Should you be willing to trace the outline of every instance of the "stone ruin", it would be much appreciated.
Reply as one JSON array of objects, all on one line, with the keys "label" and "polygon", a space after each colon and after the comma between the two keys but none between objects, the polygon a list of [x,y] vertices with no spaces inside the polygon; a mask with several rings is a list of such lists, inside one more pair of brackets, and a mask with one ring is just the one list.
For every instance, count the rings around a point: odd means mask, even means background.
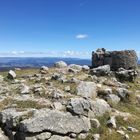
[{"label": "stone ruin", "polygon": [[92,67],[95,68],[99,66],[108,65],[110,65],[111,69],[111,70],[115,71],[119,69],[119,68],[123,68],[127,70],[134,69],[138,68],[137,67],[137,63],[138,59],[136,52],[133,50],[116,51],[107,51],[103,48],[101,49],[97,49],[96,52],[92,52]]}]

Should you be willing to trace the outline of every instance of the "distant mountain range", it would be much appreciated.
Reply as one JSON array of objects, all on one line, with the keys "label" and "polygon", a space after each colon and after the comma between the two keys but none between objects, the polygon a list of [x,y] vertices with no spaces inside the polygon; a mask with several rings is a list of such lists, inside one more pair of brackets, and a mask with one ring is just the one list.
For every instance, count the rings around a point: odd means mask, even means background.
[{"label": "distant mountain range", "polygon": [[66,58],[50,57],[37,58],[31,57],[0,57],[0,69],[1,71],[4,70],[17,67],[20,68],[35,68],[40,67],[44,65],[49,67],[53,66],[55,62],[60,61],[64,61],[68,64],[72,64],[87,65],[91,65],[91,61],[90,59],[86,59],[72,58]]},{"label": "distant mountain range", "polygon": [[[36,68],[40,67],[44,65],[49,67],[53,66],[55,62],[60,61],[64,61],[68,64],[74,64],[85,65],[89,65],[89,66],[91,65],[91,61],[90,59],[86,59],[72,58],[66,58],[50,57],[46,57],[40,58],[34,57],[36,58],[32,57],[0,57],[0,71],[6,70],[17,67],[20,68]],[[140,64],[140,60],[139,59],[138,64]]]}]

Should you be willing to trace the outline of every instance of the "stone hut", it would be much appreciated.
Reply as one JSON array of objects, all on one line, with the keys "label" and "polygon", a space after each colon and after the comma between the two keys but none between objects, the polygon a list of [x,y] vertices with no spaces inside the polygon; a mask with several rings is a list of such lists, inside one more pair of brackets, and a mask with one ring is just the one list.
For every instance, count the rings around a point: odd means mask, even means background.
[{"label": "stone hut", "polygon": [[103,48],[99,49],[97,49],[96,52],[92,52],[92,67],[94,68],[100,66],[109,64],[111,68],[111,70],[118,70],[118,68],[123,68],[128,70],[129,69],[135,69],[137,68],[137,64],[138,58],[136,52],[133,50],[116,51],[107,51]]}]

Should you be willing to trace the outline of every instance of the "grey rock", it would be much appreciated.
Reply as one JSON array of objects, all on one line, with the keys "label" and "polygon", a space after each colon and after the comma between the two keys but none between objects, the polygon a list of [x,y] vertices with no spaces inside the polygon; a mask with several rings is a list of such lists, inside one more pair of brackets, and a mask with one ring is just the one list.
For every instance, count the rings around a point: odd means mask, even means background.
[{"label": "grey rock", "polygon": [[83,140],[85,140],[87,138],[88,134],[89,133],[81,133],[78,135],[78,139]]},{"label": "grey rock", "polygon": [[64,89],[66,92],[70,92],[71,88],[70,90],[70,86],[66,86]]},{"label": "grey rock", "polygon": [[48,72],[49,68],[47,66],[43,66],[40,68],[40,72],[43,74],[46,74]]},{"label": "grey rock", "polygon": [[[89,118],[94,118],[96,116],[101,116],[106,113],[111,111],[111,109],[109,105],[105,100],[96,98],[95,100],[86,99],[82,98],[71,98],[69,102],[68,101],[67,110],[73,113],[78,115],[82,115],[89,116]],[[90,112],[90,116],[89,114]]]},{"label": "grey rock", "polygon": [[42,109],[35,112],[33,117],[29,119],[23,120],[19,125],[20,131],[25,132],[33,133],[46,131],[53,132],[59,134],[66,134],[71,132],[72,133],[88,132],[91,127],[90,124],[90,120],[88,118],[84,117],[73,116],[69,113],[66,113],[55,110],[43,109]]},{"label": "grey rock", "polygon": [[64,109],[64,106],[59,102],[55,102],[53,103],[54,109],[55,109],[60,111]]},{"label": "grey rock", "polygon": [[57,80],[61,78],[62,76],[62,75],[58,73],[54,73],[51,78],[53,80]]},{"label": "grey rock", "polygon": [[105,100],[96,98],[95,101],[90,102],[91,104],[91,110],[94,112],[95,116],[101,116],[106,113],[111,111],[111,107],[109,105]]},{"label": "grey rock", "polygon": [[132,93],[128,90],[124,88],[117,88],[115,91],[116,95],[117,95],[122,99],[120,100],[125,100],[129,98],[129,97]]},{"label": "grey rock", "polygon": [[88,71],[90,69],[89,66],[85,65],[83,65],[82,68],[83,71]]},{"label": "grey rock", "polygon": [[67,136],[64,136],[54,135],[48,140],[76,140]]},{"label": "grey rock", "polygon": [[7,128],[11,129],[12,128],[16,127],[21,120],[25,118],[25,116],[28,116],[28,113],[32,111],[31,110],[25,111],[18,111],[14,108],[8,108],[10,109],[6,109],[0,112],[0,123],[5,124]]},{"label": "grey rock", "polygon": [[7,136],[6,137],[4,133],[1,129],[0,127],[0,140],[9,140]]},{"label": "grey rock", "polygon": [[51,133],[49,132],[44,132],[36,136],[36,139],[39,140],[45,140],[50,138],[51,137]]},{"label": "grey rock", "polygon": [[71,63],[68,67],[72,69],[74,69],[78,71],[81,71],[82,70],[82,66],[80,65],[72,64]]},{"label": "grey rock", "polygon": [[140,95],[136,95],[136,99],[137,103],[139,103],[140,105]]},{"label": "grey rock", "polygon": [[116,104],[120,102],[120,97],[116,96],[118,95],[113,94],[109,94],[105,99],[109,102],[114,103],[112,104]]},{"label": "grey rock", "polygon": [[67,65],[64,61],[60,61],[58,62],[57,62],[53,65],[58,68],[63,68],[67,67]]},{"label": "grey rock", "polygon": [[74,133],[72,133],[68,136],[71,138],[76,138],[78,136]]},{"label": "grey rock", "polygon": [[107,122],[107,126],[112,128],[116,128],[117,127],[116,122],[115,116],[111,116],[109,120]]},{"label": "grey rock", "polygon": [[24,84],[22,84],[21,87],[21,94],[26,94],[30,93],[30,87]]},{"label": "grey rock", "polygon": [[15,79],[16,77],[16,73],[12,70],[11,70],[8,72],[8,76],[6,76],[10,79]]},{"label": "grey rock", "polygon": [[63,92],[59,90],[56,90],[52,92],[50,96],[51,98],[56,99],[62,99],[64,96]]},{"label": "grey rock", "polygon": [[100,138],[100,134],[93,134],[93,140],[99,140]]},{"label": "grey rock", "polygon": [[68,110],[73,113],[75,114],[82,115],[87,115],[89,110],[90,110],[90,102],[87,100],[83,98],[71,98],[67,106],[67,110]]},{"label": "grey rock", "polygon": [[69,67],[68,72],[73,73],[75,74],[79,72],[79,70],[71,68],[70,69]]},{"label": "grey rock", "polygon": [[118,68],[120,69],[116,72],[116,76],[122,81],[130,81],[130,82],[134,81],[138,74],[136,70],[132,69],[131,70],[127,70],[122,68]]},{"label": "grey rock", "polygon": [[1,74],[0,77],[0,82],[3,82],[4,78]]},{"label": "grey rock", "polygon": [[127,129],[132,132],[135,132],[136,133],[140,131],[135,128],[130,126],[129,125]]},{"label": "grey rock", "polygon": [[90,70],[90,74],[93,75],[101,76],[108,75],[110,72],[110,65],[102,65],[104,66],[100,66],[96,68],[94,68]]},{"label": "grey rock", "polygon": [[92,128],[99,128],[100,127],[100,123],[97,119],[93,118],[95,119],[90,119],[91,124]]},{"label": "grey rock", "polygon": [[96,84],[93,82],[87,82],[81,81],[77,87],[77,95],[84,97],[95,98],[96,98],[97,94],[96,88]]}]

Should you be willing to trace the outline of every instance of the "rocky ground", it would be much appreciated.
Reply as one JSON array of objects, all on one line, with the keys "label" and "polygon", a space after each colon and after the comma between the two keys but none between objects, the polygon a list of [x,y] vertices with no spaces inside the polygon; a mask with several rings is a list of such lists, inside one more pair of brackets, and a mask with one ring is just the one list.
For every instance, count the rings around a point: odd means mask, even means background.
[{"label": "rocky ground", "polygon": [[17,68],[13,71],[5,72],[0,72],[0,140],[125,140],[140,140],[140,134],[140,79],[138,73],[133,70],[124,70],[122,68],[115,72],[110,71],[110,66],[108,65],[102,66],[91,70],[88,66],[81,66],[73,64],[68,66],[65,62],[59,61],[51,69],[44,66],[39,69],[30,69],[22,70]]}]

